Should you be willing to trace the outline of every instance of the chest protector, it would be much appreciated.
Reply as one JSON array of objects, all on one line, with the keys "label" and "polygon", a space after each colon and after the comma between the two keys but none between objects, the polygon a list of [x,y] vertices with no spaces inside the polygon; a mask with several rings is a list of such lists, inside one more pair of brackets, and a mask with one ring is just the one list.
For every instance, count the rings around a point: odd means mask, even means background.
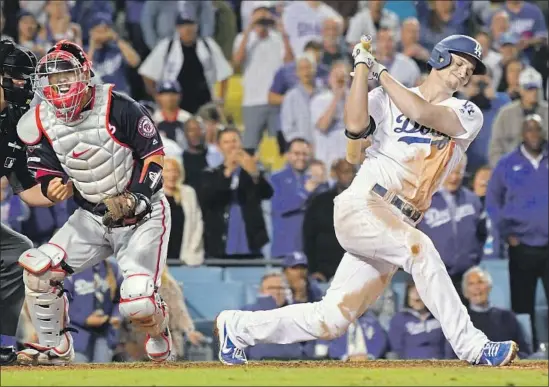
[{"label": "chest protector", "polygon": [[71,179],[75,187],[88,202],[98,203],[108,196],[122,192],[130,184],[134,162],[131,148],[114,137],[115,127],[109,123],[109,115],[112,85],[95,85],[95,97],[93,108],[82,113],[82,117],[77,121],[68,125],[56,119],[54,111],[44,104],[36,106],[36,124],[47,137],[55,152],[65,172]]}]

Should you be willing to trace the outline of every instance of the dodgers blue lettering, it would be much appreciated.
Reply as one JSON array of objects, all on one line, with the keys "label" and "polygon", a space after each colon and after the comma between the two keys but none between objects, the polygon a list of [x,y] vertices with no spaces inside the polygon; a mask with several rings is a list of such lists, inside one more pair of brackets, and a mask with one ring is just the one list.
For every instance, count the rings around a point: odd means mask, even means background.
[{"label": "dodgers blue lettering", "polygon": [[[417,134],[427,137],[405,136],[399,138],[398,141],[408,144],[421,143],[435,145],[438,149],[442,149],[450,142],[450,137],[442,133],[412,121],[402,114],[396,117],[396,122],[402,125],[393,129],[395,133]],[[409,129],[409,127],[412,122],[413,124]]]}]

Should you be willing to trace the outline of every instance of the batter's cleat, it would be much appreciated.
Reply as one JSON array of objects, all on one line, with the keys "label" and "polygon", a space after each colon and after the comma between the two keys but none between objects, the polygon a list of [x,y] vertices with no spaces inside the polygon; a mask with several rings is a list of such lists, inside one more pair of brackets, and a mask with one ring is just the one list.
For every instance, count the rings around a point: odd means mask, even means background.
[{"label": "batter's cleat", "polygon": [[18,364],[35,365],[65,365],[73,362],[75,357],[72,336],[66,331],[61,337],[61,341],[58,346],[51,348],[42,346],[37,343],[25,343],[26,349],[17,352],[17,356]]},{"label": "batter's cleat", "polygon": [[172,350],[173,346],[172,337],[169,328],[166,328],[164,332],[159,335],[155,337],[152,337],[148,334],[145,341],[145,350],[149,358],[153,361],[157,362],[161,362],[168,361],[172,359]]},{"label": "batter's cleat", "polygon": [[226,365],[242,365],[247,363],[247,359],[244,350],[237,348],[228,336],[226,329],[226,323],[222,316],[223,312],[216,317],[214,324],[214,337],[217,337],[219,345],[219,350],[218,357],[221,362]]},{"label": "batter's cleat", "polygon": [[17,359],[17,355],[14,347],[12,346],[8,346],[10,347],[0,347],[0,366],[7,366],[13,364]]},{"label": "batter's cleat", "polygon": [[518,345],[513,341],[496,342],[488,341],[485,345],[481,353],[479,359],[475,363],[475,365],[501,366],[505,366],[510,364],[515,358],[517,354],[518,350]]}]

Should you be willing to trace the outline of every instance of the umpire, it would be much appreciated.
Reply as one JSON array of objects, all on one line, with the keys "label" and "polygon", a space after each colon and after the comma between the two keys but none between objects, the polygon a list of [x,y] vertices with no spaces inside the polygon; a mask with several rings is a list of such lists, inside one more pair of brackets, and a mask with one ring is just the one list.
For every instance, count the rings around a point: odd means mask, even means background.
[{"label": "umpire", "polygon": [[[32,52],[7,40],[2,40],[0,44],[0,84],[4,97],[0,99],[0,104],[3,108],[0,114],[0,149],[1,177],[6,176],[14,193],[19,195],[22,200],[31,206],[50,206],[54,204],[42,195],[40,188],[27,168],[26,149],[16,134],[16,125],[20,118],[29,108],[33,98],[32,83],[31,78],[38,61]],[[8,336],[15,336],[19,318],[24,301],[25,291],[23,279],[23,270],[17,263],[19,256],[26,250],[32,247],[32,241],[1,223],[0,238],[0,310],[2,314],[0,321],[0,334]],[[11,364],[16,360],[16,355],[13,347],[0,347],[0,366]]]}]

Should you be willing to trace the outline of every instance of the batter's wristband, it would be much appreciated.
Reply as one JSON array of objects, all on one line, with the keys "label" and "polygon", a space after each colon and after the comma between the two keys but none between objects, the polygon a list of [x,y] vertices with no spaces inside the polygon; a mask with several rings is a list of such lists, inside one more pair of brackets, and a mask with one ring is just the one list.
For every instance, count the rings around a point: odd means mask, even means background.
[{"label": "batter's wristband", "polygon": [[374,132],[376,128],[376,124],[373,118],[370,115],[370,120],[368,126],[361,132],[357,134],[352,133],[345,129],[345,136],[350,139],[353,140],[357,140],[368,137],[369,136],[374,133]]}]

